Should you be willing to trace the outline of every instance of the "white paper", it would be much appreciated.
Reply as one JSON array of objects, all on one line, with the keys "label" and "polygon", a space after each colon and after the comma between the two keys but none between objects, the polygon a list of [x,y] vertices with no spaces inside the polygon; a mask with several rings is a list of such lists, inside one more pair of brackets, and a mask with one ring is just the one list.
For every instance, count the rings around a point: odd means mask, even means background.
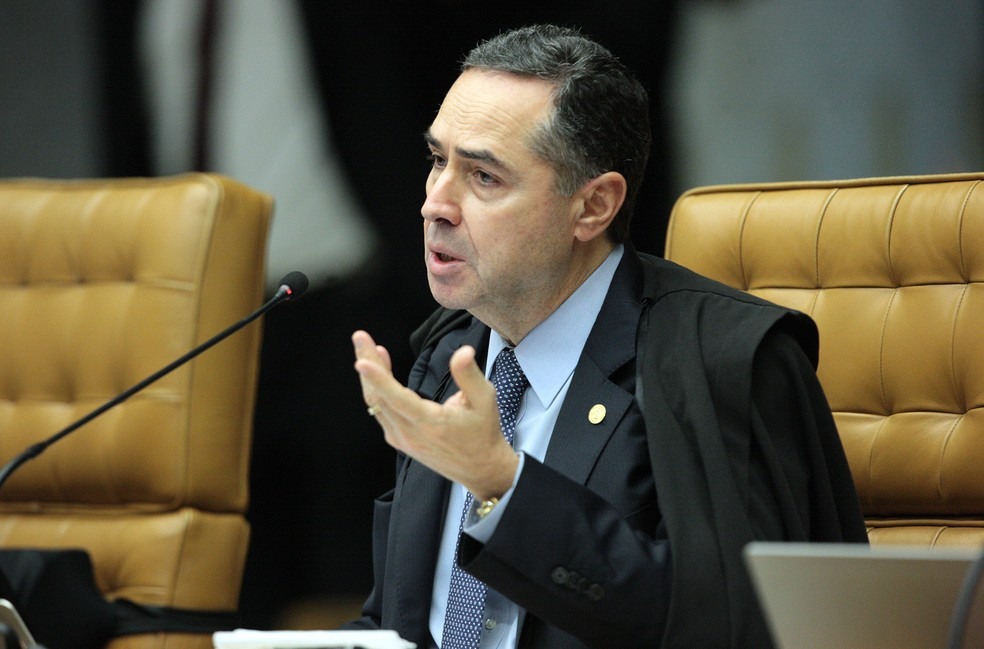
[{"label": "white paper", "polygon": [[259,631],[243,629],[227,632],[217,632],[213,634],[213,644],[216,649],[303,649],[307,648],[330,649],[416,649],[416,644],[402,639],[395,631],[385,630],[341,631]]}]

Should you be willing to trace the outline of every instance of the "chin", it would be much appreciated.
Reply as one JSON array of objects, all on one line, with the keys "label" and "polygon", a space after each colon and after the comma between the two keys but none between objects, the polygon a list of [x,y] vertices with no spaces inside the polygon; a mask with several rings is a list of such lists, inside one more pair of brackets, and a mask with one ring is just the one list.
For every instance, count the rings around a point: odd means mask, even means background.
[{"label": "chin", "polygon": [[462,301],[451,291],[444,290],[440,287],[435,288],[432,283],[431,288],[431,294],[434,300],[441,306],[448,309],[460,309],[465,308],[462,303]]},{"label": "chin", "polygon": [[435,301],[443,307],[449,309],[467,309],[470,305],[470,301],[461,290],[440,282],[429,276],[428,281],[431,294]]},{"label": "chin", "polygon": [[432,292],[432,295],[437,303],[442,307],[452,310],[468,310],[468,303],[465,301],[453,298],[446,295],[440,295]]}]

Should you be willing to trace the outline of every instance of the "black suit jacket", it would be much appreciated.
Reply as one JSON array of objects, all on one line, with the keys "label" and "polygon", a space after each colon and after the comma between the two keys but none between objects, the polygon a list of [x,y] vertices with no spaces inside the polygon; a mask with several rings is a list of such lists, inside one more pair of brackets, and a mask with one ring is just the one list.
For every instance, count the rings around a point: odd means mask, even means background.
[{"label": "black suit jacket", "polygon": [[[518,646],[543,649],[683,646],[676,637],[710,646],[749,646],[743,642],[769,643],[757,606],[728,618],[727,596],[720,607],[680,606],[671,596],[688,603],[687,579],[704,568],[684,551],[677,552],[686,562],[674,562],[669,538],[684,543],[715,536],[715,515],[696,503],[693,521],[681,522],[679,502],[686,502],[690,483],[701,500],[698,449],[677,449],[688,457],[670,458],[670,467],[688,467],[674,481],[654,480],[654,461],[642,412],[637,380],[654,389],[658,382],[637,377],[637,333],[641,320],[647,322],[647,336],[660,338],[672,323],[650,318],[667,295],[704,304],[709,287],[715,297],[700,312],[730,311],[717,306],[719,292],[729,304],[747,298],[659,259],[647,258],[648,270],[628,247],[584,348],[542,464],[527,456],[523,473],[493,536],[486,545],[463,536],[458,563],[527,610]],[[451,484],[417,462],[400,457],[395,489],[376,502],[374,544],[375,587],[356,626],[391,628],[423,648],[429,643],[428,621],[435,562]],[[758,339],[748,340],[749,361],[759,347],[776,351],[757,364],[761,379],[751,367],[737,379],[757,386],[746,390],[763,425],[789,428],[790,415],[803,400],[772,379],[779,363],[811,367],[797,340],[777,327],[775,334],[766,335],[787,311],[758,302],[753,308],[775,309]],[[484,351],[489,329],[464,313],[438,312],[420,331],[421,353],[407,384],[425,397],[443,400],[456,391],[447,369],[451,353],[465,343]],[[784,514],[776,510],[773,480],[748,480],[741,520],[752,520],[748,534],[755,538],[797,538],[785,530]],[[790,476],[803,476],[802,483],[777,487],[809,510],[812,458],[794,442],[779,462]],[[686,376],[725,371],[726,367],[660,367],[660,385],[683,384]],[[733,552],[722,560],[728,569],[720,575],[714,560],[700,583],[731,578],[741,558]],[[753,476],[769,470],[767,464],[745,455],[736,463]],[[587,413],[598,403],[607,411],[600,423],[591,423]],[[813,401],[819,392],[811,371],[797,379],[809,383]],[[713,410],[714,405],[697,400],[683,409]],[[721,582],[705,593],[710,601],[727,587]],[[646,406],[651,427],[663,427],[652,415],[658,410]],[[659,502],[665,499],[674,515],[662,517]],[[647,344],[646,355],[673,356]],[[693,628],[717,626],[710,634],[694,633]],[[740,306],[732,315],[742,318],[748,309]],[[667,529],[667,519],[687,532]],[[737,591],[752,595],[746,582]]]}]

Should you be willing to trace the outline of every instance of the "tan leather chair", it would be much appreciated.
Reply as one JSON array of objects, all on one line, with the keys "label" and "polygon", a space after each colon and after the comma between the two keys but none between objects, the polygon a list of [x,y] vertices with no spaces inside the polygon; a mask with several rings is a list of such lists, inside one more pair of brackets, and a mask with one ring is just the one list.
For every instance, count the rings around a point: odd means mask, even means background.
[{"label": "tan leather chair", "polygon": [[819,377],[830,402],[859,493],[873,544],[906,543],[937,545],[978,545],[984,542],[984,173],[972,174],[695,188],[683,195],[674,206],[668,233],[665,257],[727,284],[812,315],[820,332]]},{"label": "tan leather chair", "polygon": [[[272,207],[271,197],[218,175],[194,174],[170,178],[78,181],[20,180],[0,181],[0,463],[61,429],[251,312],[262,302],[265,250]],[[16,471],[0,491],[0,548],[84,548],[92,555],[97,585],[109,599],[126,598],[143,604],[201,611],[236,610],[249,533],[244,514],[247,503],[247,475],[261,327],[257,321],[54,445]],[[211,648],[210,635],[157,633],[122,637],[110,642],[111,649]]]}]

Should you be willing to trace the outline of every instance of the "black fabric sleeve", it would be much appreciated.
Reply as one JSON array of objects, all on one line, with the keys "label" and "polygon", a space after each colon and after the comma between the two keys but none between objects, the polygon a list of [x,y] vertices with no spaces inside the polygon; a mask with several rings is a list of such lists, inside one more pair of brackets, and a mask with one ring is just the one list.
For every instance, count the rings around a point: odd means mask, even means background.
[{"label": "black fabric sleeve", "polygon": [[751,420],[753,433],[750,455],[749,510],[755,538],[843,542],[867,542],[861,511],[845,456],[830,409],[810,361],[793,337],[780,327],[765,336],[756,354],[753,367]]},{"label": "black fabric sleeve", "polygon": [[460,565],[510,599],[524,606],[530,613],[576,638],[570,646],[630,649],[657,647],[668,605],[670,559],[668,544],[632,527],[614,507],[587,488],[528,456],[523,471],[493,537],[484,545],[467,535],[462,535],[459,556]]}]

